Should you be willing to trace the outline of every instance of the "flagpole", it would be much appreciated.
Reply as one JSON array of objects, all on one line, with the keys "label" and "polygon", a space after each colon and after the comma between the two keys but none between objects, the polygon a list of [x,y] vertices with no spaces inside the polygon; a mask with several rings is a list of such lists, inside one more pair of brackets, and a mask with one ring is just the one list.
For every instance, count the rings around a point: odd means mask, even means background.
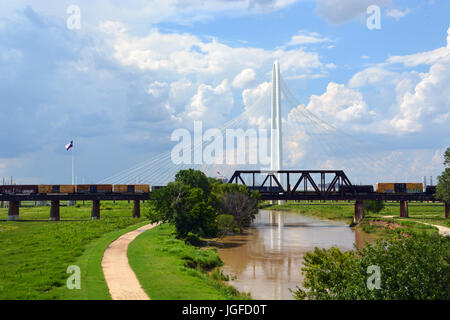
[{"label": "flagpole", "polygon": [[72,145],[72,185],[74,185],[74,148]]}]

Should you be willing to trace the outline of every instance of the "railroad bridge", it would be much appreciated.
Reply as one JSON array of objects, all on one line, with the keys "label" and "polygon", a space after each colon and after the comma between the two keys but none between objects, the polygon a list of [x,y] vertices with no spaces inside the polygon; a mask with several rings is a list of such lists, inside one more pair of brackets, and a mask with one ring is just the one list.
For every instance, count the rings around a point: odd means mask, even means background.
[{"label": "railroad bridge", "polygon": [[[262,200],[282,201],[291,200],[298,200],[343,201],[355,201],[354,222],[358,223],[365,215],[363,200],[396,201],[400,203],[400,217],[408,217],[408,202],[411,201],[421,202],[426,201],[437,201],[432,194],[423,192],[409,193],[390,193],[376,192],[367,188],[363,189],[360,186],[352,184],[346,175],[343,170],[236,170],[230,179],[229,183],[239,183],[247,186],[249,190],[254,190],[259,191]],[[445,217],[448,218],[450,210],[450,204],[445,203]],[[313,178],[318,176],[320,177],[320,182]],[[255,183],[258,179],[263,181],[259,184]],[[259,175],[259,179],[255,178]]]}]

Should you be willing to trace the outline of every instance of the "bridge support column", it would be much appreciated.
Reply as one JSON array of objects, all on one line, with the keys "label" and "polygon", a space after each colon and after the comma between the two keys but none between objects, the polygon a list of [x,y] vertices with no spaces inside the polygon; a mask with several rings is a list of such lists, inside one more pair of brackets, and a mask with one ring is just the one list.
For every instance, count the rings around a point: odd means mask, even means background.
[{"label": "bridge support column", "polygon": [[14,201],[9,201],[8,217],[7,219],[8,221],[12,221],[19,220],[19,213],[20,201],[12,200]]},{"label": "bridge support column", "polygon": [[91,219],[93,220],[100,219],[100,200],[93,200],[92,203]]},{"label": "bridge support column", "polygon": [[400,203],[400,217],[405,217],[406,219],[409,215],[408,214],[408,202],[405,200],[401,200]]},{"label": "bridge support column", "polygon": [[50,212],[50,221],[60,221],[60,202],[58,201],[53,201],[52,199],[51,203]]},{"label": "bridge support column", "polygon": [[133,218],[140,218],[140,201],[138,200],[134,200],[133,213]]},{"label": "bridge support column", "polygon": [[444,203],[445,209],[445,217],[446,219],[449,218],[450,210],[450,203],[446,202]]},{"label": "bridge support column", "polygon": [[365,214],[365,210],[364,205],[362,200],[356,200],[355,202],[354,213],[354,217],[353,224],[355,225],[357,224],[364,218]]}]

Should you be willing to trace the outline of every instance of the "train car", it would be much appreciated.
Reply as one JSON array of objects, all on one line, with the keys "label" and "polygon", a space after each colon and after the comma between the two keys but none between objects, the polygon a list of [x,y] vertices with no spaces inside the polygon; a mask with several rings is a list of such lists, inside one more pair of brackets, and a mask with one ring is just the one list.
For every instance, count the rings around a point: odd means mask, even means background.
[{"label": "train car", "polygon": [[149,193],[150,189],[150,186],[147,184],[125,185],[127,184],[118,184],[114,185],[114,192],[121,193]]},{"label": "train car", "polygon": [[426,186],[425,193],[428,195],[432,195],[436,193],[436,186]]},{"label": "train car", "polygon": [[377,183],[377,192],[380,193],[422,193],[423,191],[423,184],[421,183]]},{"label": "train car", "polygon": [[97,184],[95,185],[83,184],[81,185],[77,185],[76,188],[76,192],[79,193],[112,193],[114,187],[110,184]]},{"label": "train car", "polygon": [[344,185],[340,185],[339,188],[339,192],[348,193],[353,193],[353,190],[357,191],[355,192],[358,193],[373,193],[374,191],[373,185],[356,185],[350,186]]},{"label": "train car", "polygon": [[0,194],[17,195],[27,195],[34,194],[38,193],[38,185],[4,185],[0,186]]},{"label": "train car", "polygon": [[75,191],[75,186],[73,185],[39,185],[38,189],[40,194],[65,194],[74,193]]}]

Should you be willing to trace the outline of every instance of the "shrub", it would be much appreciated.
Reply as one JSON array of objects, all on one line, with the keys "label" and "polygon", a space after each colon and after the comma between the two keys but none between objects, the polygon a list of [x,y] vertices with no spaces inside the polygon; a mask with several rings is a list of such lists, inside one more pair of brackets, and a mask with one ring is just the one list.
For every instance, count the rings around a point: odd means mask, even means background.
[{"label": "shrub", "polygon": [[[368,244],[359,251],[353,251],[341,252],[338,248],[324,249],[315,248],[314,252],[309,252],[305,255],[303,273],[305,277],[302,288],[297,287],[297,291],[293,292],[296,299],[372,299],[382,300],[386,299],[393,300],[416,299],[450,299],[450,266],[450,238],[436,235],[415,234],[407,237],[399,237],[388,240],[382,240],[373,245]],[[380,271],[380,288],[371,290],[367,286],[368,276],[368,266],[378,266]]]}]

